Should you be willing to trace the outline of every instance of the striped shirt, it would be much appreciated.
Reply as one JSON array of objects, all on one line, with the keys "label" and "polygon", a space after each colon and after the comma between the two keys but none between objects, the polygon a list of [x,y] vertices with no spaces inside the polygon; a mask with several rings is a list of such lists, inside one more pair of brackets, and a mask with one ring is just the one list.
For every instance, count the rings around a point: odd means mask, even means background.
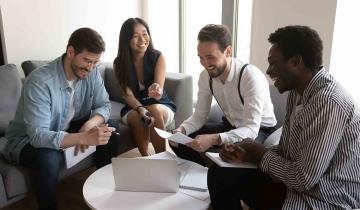
[{"label": "striped shirt", "polygon": [[[299,104],[297,104],[298,95],[295,91],[291,91],[288,98],[286,112],[286,117],[281,138],[279,145],[274,147],[264,154],[260,167],[263,171],[278,179],[287,186],[287,195],[282,209],[319,209],[323,210],[360,208],[360,111],[354,101],[325,69],[321,69],[313,78],[304,91]],[[299,110],[295,110],[299,106],[303,107]],[[290,116],[296,111],[295,116]]]}]

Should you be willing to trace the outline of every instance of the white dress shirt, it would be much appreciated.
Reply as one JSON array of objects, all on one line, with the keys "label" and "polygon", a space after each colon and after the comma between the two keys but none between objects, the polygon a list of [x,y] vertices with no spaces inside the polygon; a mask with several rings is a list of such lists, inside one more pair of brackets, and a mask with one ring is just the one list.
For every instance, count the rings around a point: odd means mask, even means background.
[{"label": "white dress shirt", "polygon": [[[238,91],[238,84],[240,71],[244,63],[233,57],[229,74],[224,84],[217,78],[213,78],[213,90],[214,96],[229,122],[236,128],[227,132],[220,133],[221,142],[237,142],[247,138],[255,139],[259,133],[260,126],[269,127],[275,126],[277,122],[273,110],[273,105],[271,101],[268,81],[263,73],[255,66],[249,65],[244,69],[240,83],[240,88],[241,94],[244,100],[244,104],[242,104]],[[207,71],[203,70],[200,75],[198,83],[198,100],[196,104],[194,114],[184,121],[181,125],[185,130],[187,135],[201,128],[207,120],[210,111],[212,99],[212,94],[209,85],[209,76]]]}]

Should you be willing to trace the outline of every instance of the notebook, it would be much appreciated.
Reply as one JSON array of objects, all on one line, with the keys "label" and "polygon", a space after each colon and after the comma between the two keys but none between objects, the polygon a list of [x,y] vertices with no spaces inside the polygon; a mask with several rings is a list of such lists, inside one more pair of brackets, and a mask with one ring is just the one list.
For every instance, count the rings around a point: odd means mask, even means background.
[{"label": "notebook", "polygon": [[129,191],[152,192],[173,193],[178,191],[179,187],[180,179],[177,162],[174,160],[148,159],[120,158],[112,158],[112,165],[114,177],[115,185],[115,190],[122,191]]},{"label": "notebook", "polygon": [[219,157],[219,153],[206,152],[205,155],[208,157],[217,164],[222,167],[242,168],[258,168],[257,166],[251,163],[245,162],[247,163],[229,163],[225,162]]},{"label": "notebook", "polygon": [[66,168],[68,169],[72,167],[96,151],[96,146],[90,146],[83,152],[79,151],[77,155],[74,154],[75,150],[75,146],[67,148],[64,151],[65,160]]}]

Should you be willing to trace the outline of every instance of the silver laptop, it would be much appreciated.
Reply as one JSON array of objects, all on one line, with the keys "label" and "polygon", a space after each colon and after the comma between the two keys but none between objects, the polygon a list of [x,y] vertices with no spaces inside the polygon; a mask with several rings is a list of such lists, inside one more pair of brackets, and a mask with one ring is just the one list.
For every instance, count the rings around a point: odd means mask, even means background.
[{"label": "silver laptop", "polygon": [[114,177],[115,185],[115,190],[124,191],[131,191],[154,192],[161,192],[165,193],[172,192],[177,192],[179,188],[180,176],[178,171],[177,162],[174,160],[148,159],[124,158],[112,158],[112,165]]}]

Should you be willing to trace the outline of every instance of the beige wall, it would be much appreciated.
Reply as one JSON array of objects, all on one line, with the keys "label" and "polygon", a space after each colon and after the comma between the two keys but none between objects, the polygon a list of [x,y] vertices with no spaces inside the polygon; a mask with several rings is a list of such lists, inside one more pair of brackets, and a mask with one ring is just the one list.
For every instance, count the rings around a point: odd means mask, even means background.
[{"label": "beige wall", "polygon": [[82,27],[90,27],[98,31],[102,36],[106,43],[106,51],[101,61],[113,61],[117,52],[118,38],[121,25],[127,18],[141,15],[140,0],[103,0],[99,1],[91,0],[0,0],[7,56],[8,63],[13,63],[17,65],[19,69],[22,61],[29,59],[42,59],[51,60],[59,56],[65,52],[67,41],[71,33],[76,29]]},{"label": "beige wall", "polygon": [[319,34],[323,41],[324,47],[323,60],[323,64],[328,68],[330,64],[330,59],[333,34],[336,9],[336,0],[270,0],[254,0],[253,6],[253,10],[252,33],[250,63],[256,65],[265,72],[268,65],[267,60],[268,51],[270,46],[267,40],[268,36],[278,28],[288,25],[307,25],[318,31]]}]

